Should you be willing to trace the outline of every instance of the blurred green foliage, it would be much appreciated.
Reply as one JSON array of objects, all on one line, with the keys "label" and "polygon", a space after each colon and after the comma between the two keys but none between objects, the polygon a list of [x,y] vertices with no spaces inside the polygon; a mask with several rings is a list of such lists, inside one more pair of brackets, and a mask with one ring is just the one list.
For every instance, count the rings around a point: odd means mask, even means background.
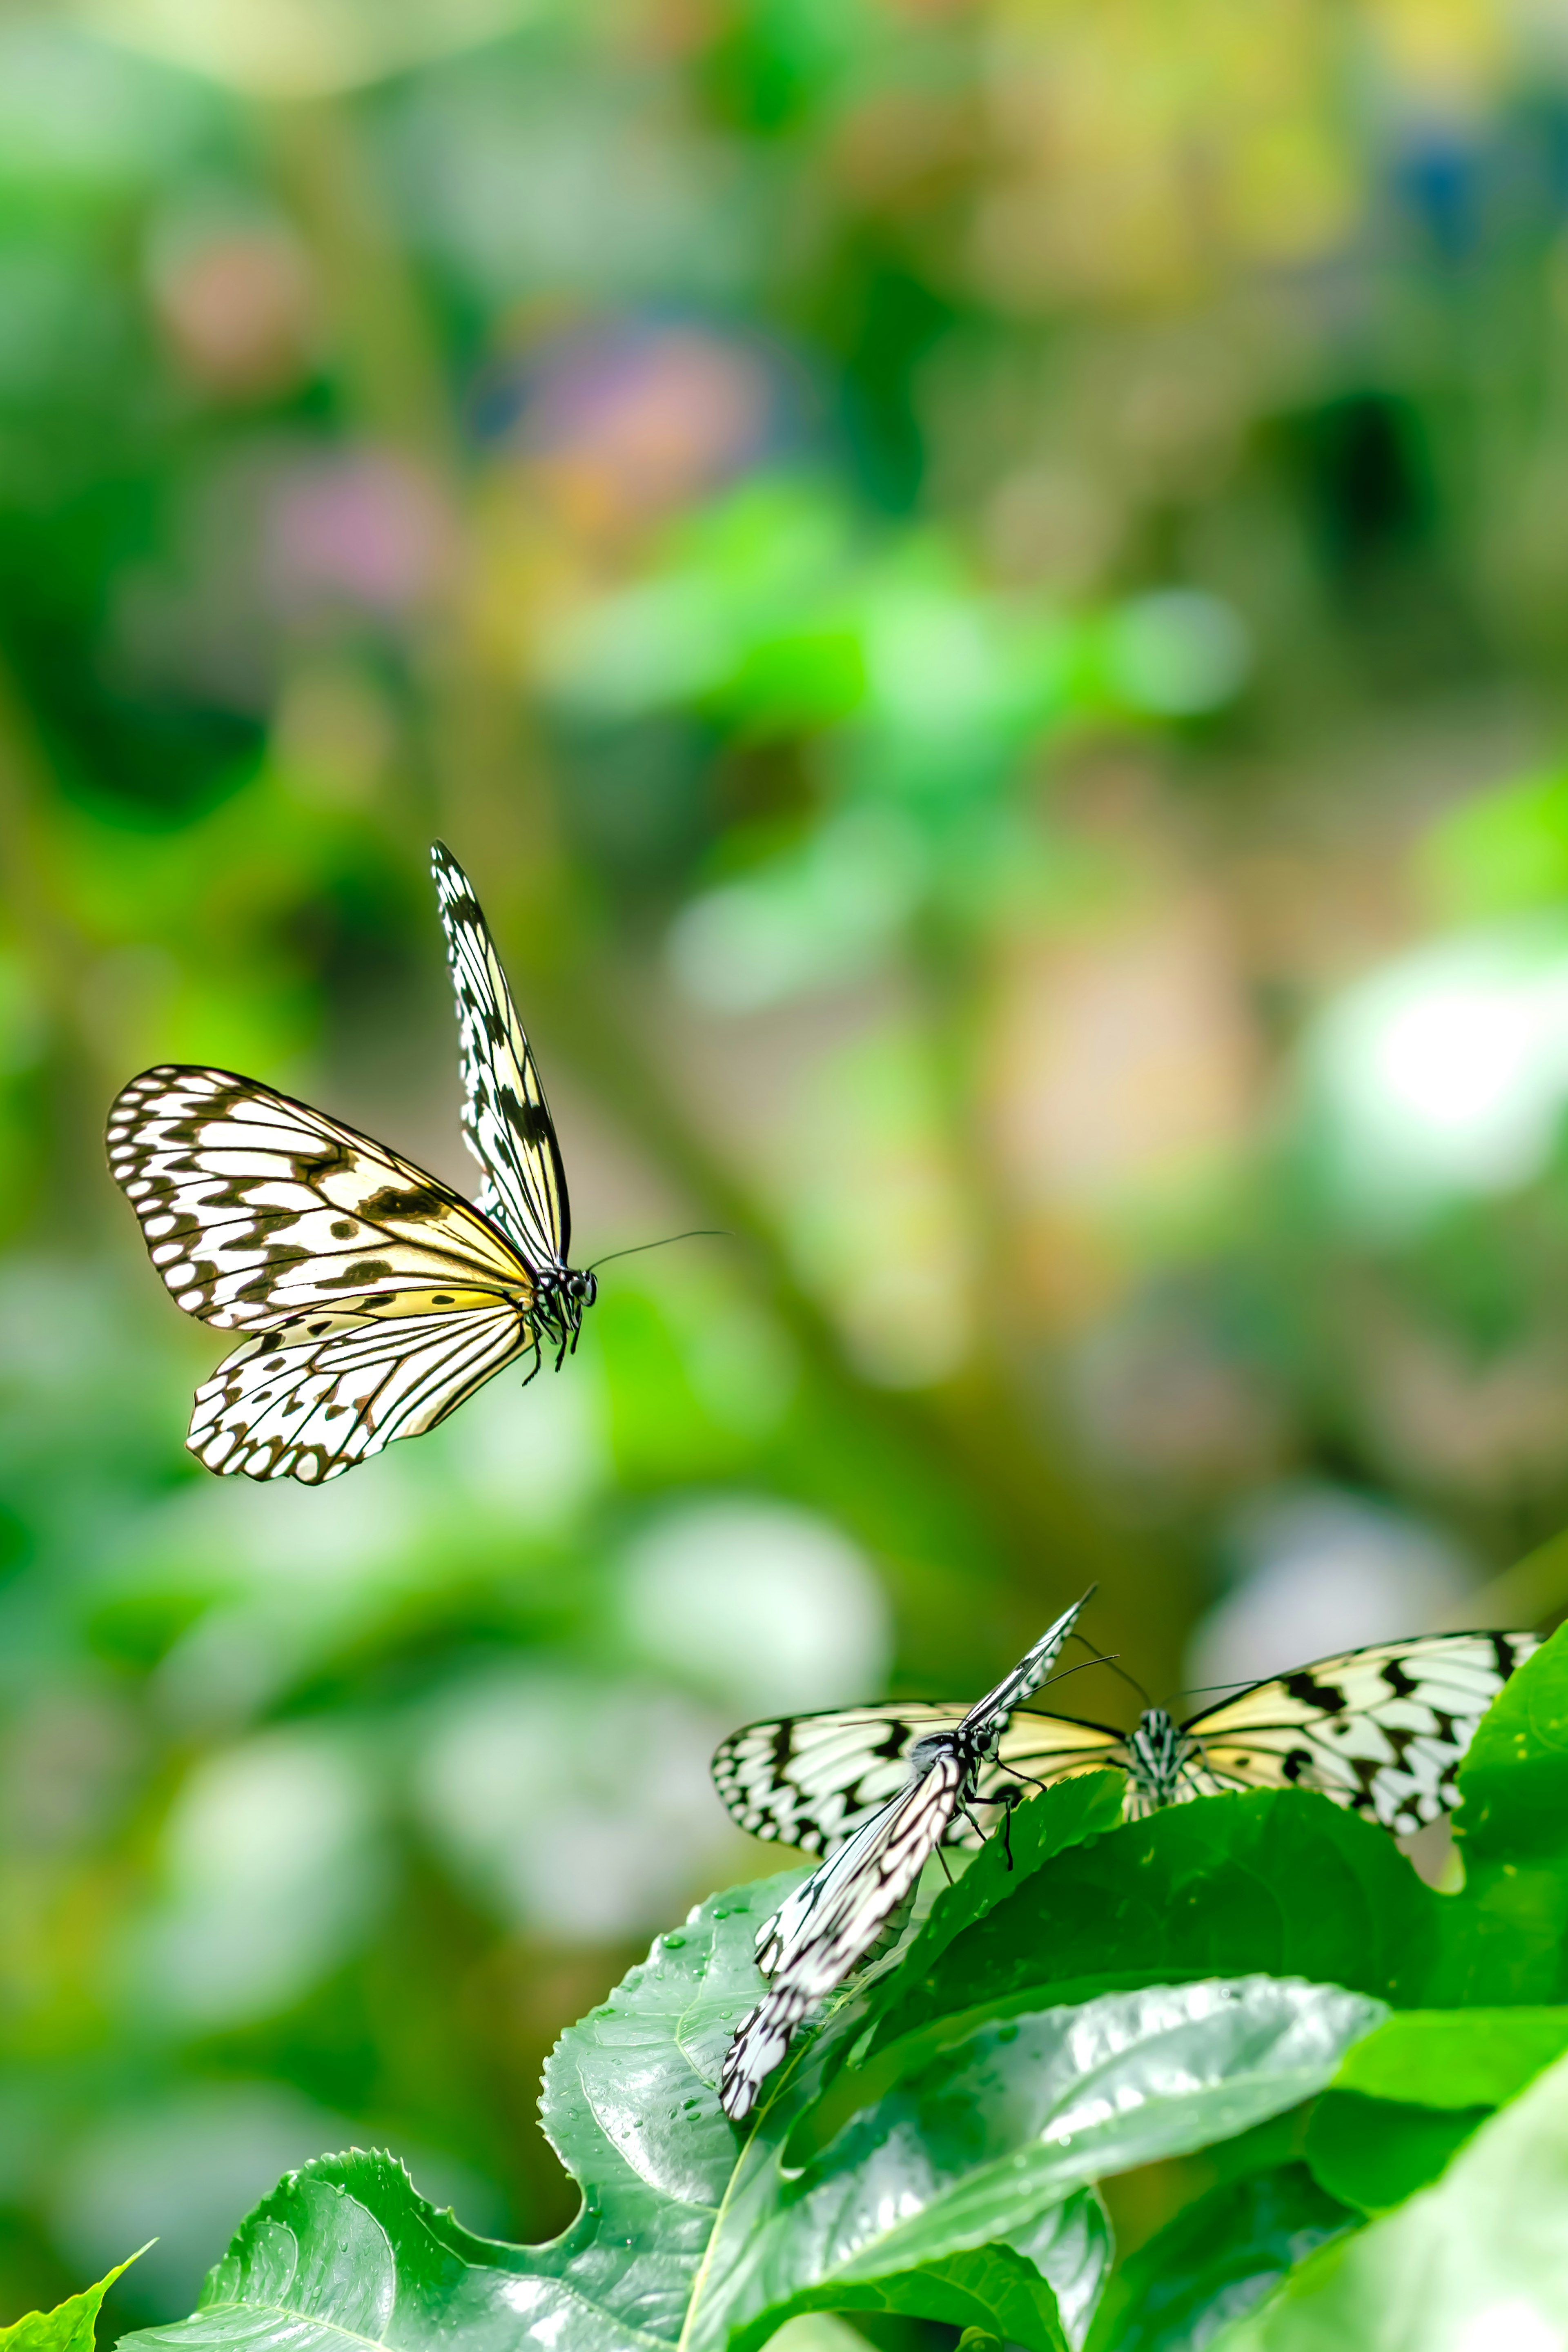
[{"label": "blurred green foliage", "polygon": [[[1559,673],[1568,634],[1568,90],[1558,61],[1492,5],[1016,10],[995,0],[595,0],[13,4],[0,16],[0,2310],[47,2304],[157,2231],[110,2304],[124,2319],[178,2311],[238,2211],[289,2163],[351,2139],[388,2144],[469,2224],[537,2240],[569,2214],[531,2115],[543,2055],[680,1904],[746,1866],[702,1774],[711,1739],[750,1713],[905,1688],[970,1696],[1092,1575],[1101,1638],[1158,1695],[1449,1617],[1513,1613],[1500,1570],[1565,1517],[1568,996]],[[180,1450],[190,1390],[219,1351],[162,1299],[100,1160],[104,1105],[148,1061],[208,1059],[296,1090],[461,1181],[451,1018],[424,857],[438,832],[476,877],[540,1053],[573,1174],[580,1256],[713,1223],[732,1234],[611,1266],[580,1358],[312,1496],[205,1479]]]}]

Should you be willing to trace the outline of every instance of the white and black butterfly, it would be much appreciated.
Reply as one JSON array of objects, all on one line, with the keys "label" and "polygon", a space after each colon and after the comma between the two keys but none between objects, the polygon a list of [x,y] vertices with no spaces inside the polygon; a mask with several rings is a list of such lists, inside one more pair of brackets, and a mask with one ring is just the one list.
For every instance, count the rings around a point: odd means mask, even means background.
[{"label": "white and black butterfly", "polygon": [[[976,1790],[980,1811],[1074,1775],[1110,1768],[1127,1774],[1125,1814],[1130,1819],[1202,1795],[1242,1789],[1295,1786],[1316,1790],[1399,1835],[1414,1831],[1458,1803],[1457,1772],[1481,1717],[1508,1678],[1540,1644],[1533,1634],[1485,1632],[1433,1635],[1349,1652],[1250,1687],[1178,1725],[1163,1708],[1148,1708],[1133,1731],[1024,1710],[1014,1717]],[[712,1768],[721,1798],[742,1828],[814,1852],[831,1852],[884,1801],[918,1743],[957,1711],[922,1705],[841,1711],[746,1727],[721,1744]],[[976,1829],[956,1816],[946,1832],[949,1843],[976,1843]]]},{"label": "white and black butterfly", "polygon": [[153,1263],[183,1309],[216,1328],[253,1333],[197,1391],[186,1444],[212,1471],[321,1483],[374,1454],[394,1439],[426,1432],[510,1360],[552,1347],[560,1367],[597,1291],[593,1272],[569,1266],[570,1217],[564,1171],[542,1088],[481,910],[458,862],[438,844],[432,859],[458,1001],[466,1096],[465,1135],[485,1174],[477,1206],[385,1146],[258,1082],[220,1069],[159,1066],[130,1081],[110,1108],[107,1135],[110,1170],[136,1210]]},{"label": "white and black butterfly", "polygon": [[[1012,1714],[1047,1676],[1084,1604],[1082,1600],[1062,1614],[1005,1679],[971,1709],[931,1706],[898,1718],[879,1716],[889,1739],[896,1720],[900,1745],[876,1757],[861,1743],[864,1770],[838,1786],[851,1793],[844,1829],[836,1835],[817,1827],[820,1840],[835,1850],[758,1930],[757,1962],[770,1988],[736,2031],[722,2063],[719,2098],[725,2112],[738,2121],[751,2110],[763,2080],[783,2058],[798,2024],[811,2007],[833,1991],[878,1945],[910,1897],[927,1860],[963,1820],[967,1843],[982,1840],[975,1803],[1005,1812],[1012,1795],[1026,1793],[998,1758],[1006,1748]],[[854,1725],[863,1731],[875,1711],[862,1708],[835,1717],[796,1719]],[[891,1768],[891,1791],[872,1801],[868,1792]],[[742,1732],[721,1747],[714,1769],[727,1757],[749,1736]],[[780,1724],[752,1728],[786,1734],[793,1727]]]}]

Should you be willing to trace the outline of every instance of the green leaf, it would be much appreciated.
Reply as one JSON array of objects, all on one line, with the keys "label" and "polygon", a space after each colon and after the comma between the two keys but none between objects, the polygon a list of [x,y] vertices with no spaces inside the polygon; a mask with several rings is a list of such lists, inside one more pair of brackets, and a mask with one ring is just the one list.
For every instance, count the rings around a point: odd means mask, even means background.
[{"label": "green leaf", "polygon": [[1097,2177],[1239,2131],[1322,2087],[1352,2042],[1385,2013],[1376,2002],[1336,1988],[1264,1980],[1142,1990],[970,2029],[950,2046],[912,2052],[900,2077],[802,2163],[791,2145],[831,2070],[842,2073],[845,2044],[864,2032],[865,1993],[852,1994],[802,2040],[742,2135],[721,2114],[714,2091],[727,2039],[761,1985],[752,1956],[755,1929],[795,1874],[713,1898],[632,1970],[613,1999],[563,2037],[546,2069],[542,2119],[584,2192],[583,2211],[559,2240],[531,2249],[489,2244],[429,2207],[391,2158],[352,2153],[290,2174],[243,2226],[190,2319],[134,2339],[145,2352],[348,2352],[348,2339],[413,2352],[499,2352],[523,2336],[560,2352],[722,2352],[759,2347],[792,2315],[814,2309],[893,2311],[976,2327],[1037,2352],[1065,2352],[1062,2305],[1077,2341],[1106,2271],[1110,2237],[1088,2185]]},{"label": "green leaf", "polygon": [[0,2328],[0,2352],[93,2352],[96,2323],[103,2299],[110,2287],[147,2248],[143,2246],[91,2286],[47,2311],[34,2311]]},{"label": "green leaf", "polygon": [[1307,2129],[1305,2153],[1313,2176],[1330,2194],[1369,2213],[1389,2210],[1440,2176],[1456,2150],[1493,2112],[1485,2105],[1447,2108],[1366,2097],[1353,2092],[1331,2091],[1319,2102]]},{"label": "green leaf", "polygon": [[1012,1901],[1028,1878],[1058,1854],[1120,1825],[1126,1790],[1125,1775],[1108,1771],[1081,1775],[1046,1790],[1019,1807],[1011,1821],[1008,1839],[989,1838],[956,1882],[940,1892],[921,1926],[903,1951],[884,1997],[890,2005],[900,2000],[903,1988],[921,1984],[952,1941],[1001,1905]]},{"label": "green leaf", "polygon": [[[809,2288],[889,2277],[1014,2233],[1088,2181],[1226,2137],[1299,2102],[1329,2081],[1346,2048],[1385,2013],[1376,2001],[1331,1987],[1258,1979],[1144,1990],[977,2026],[951,2047],[919,2052],[921,2061],[806,2163],[795,2164],[787,2131],[758,2132],[719,2221],[707,2264],[711,2308],[758,2325],[731,2340],[760,2344]],[[692,2346],[723,2344],[720,2329],[694,2323]],[[769,2116],[792,2108],[788,2094],[777,2098]],[[808,2063],[795,2095],[808,2097]]]},{"label": "green leaf", "polygon": [[1458,1778],[1463,1802],[1454,1822],[1465,1866],[1466,1887],[1446,1923],[1446,1963],[1433,1985],[1434,2005],[1545,2001],[1568,1995],[1564,1942],[1568,1933],[1568,1627],[1562,1628],[1507,1684],[1479,1727]]},{"label": "green leaf", "polygon": [[1332,2087],[1373,2097],[1442,2108],[1500,2105],[1568,2050],[1568,2008],[1410,2011],[1394,2016],[1348,2053]]},{"label": "green leaf", "polygon": [[1348,2053],[1331,2087],[1317,2104],[1306,2134],[1305,2154],[1318,2180],[1332,2194],[1370,2212],[1388,2210],[1440,2176],[1456,2150],[1493,2112],[1568,2050],[1568,2010],[1505,2010],[1410,2013],[1395,2016]]},{"label": "green leaf", "polygon": [[1214,2342],[1213,2352],[1544,2352],[1568,2334],[1568,2249],[1563,2218],[1568,2210],[1568,2060],[1564,2058],[1476,2132],[1438,2181],[1367,2229],[1311,2256],[1263,2308]]},{"label": "green leaf", "polygon": [[1089,2352],[1194,2352],[1221,2326],[1253,2307],[1306,2255],[1355,2224],[1360,2217],[1321,2189],[1303,2164],[1289,2163],[1220,2185],[1197,2200],[1125,2262],[1107,2294],[1089,2336]]},{"label": "green leaf", "polygon": [[1117,1987],[1263,1972],[1342,1985],[1403,2006],[1419,2001],[1440,1948],[1446,1899],[1422,1885],[1387,1835],[1311,1793],[1287,1790],[1218,1797],[1162,1811],[1047,1859],[1009,1895],[952,1937],[915,1982],[903,1974],[869,2043],[874,2052],[933,2019],[1028,2008]]}]

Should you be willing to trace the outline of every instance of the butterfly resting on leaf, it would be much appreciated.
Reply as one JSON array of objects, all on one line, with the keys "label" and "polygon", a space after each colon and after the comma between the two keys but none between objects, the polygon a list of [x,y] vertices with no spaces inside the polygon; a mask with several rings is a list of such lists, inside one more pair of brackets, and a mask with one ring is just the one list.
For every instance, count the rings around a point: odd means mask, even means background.
[{"label": "butterfly resting on leaf", "polygon": [[[837,1989],[897,1924],[931,1853],[942,1843],[979,1844],[985,1832],[974,1809],[1001,1819],[1024,1790],[1003,1761],[1013,1712],[1047,1677],[1084,1603],[1081,1600],[1060,1616],[1005,1679],[970,1710],[933,1706],[904,1711],[895,1719],[869,1708],[752,1727],[722,1744],[712,1767],[721,1794],[743,1826],[754,1827],[721,1769],[751,1733],[773,1735],[784,1742],[803,1724],[841,1727],[837,1763],[828,1771],[841,1802],[831,1830],[791,1814],[790,1842],[805,1844],[807,1831],[829,1857],[790,1894],[757,1933],[757,1961],[770,1989],[737,2029],[723,2063],[719,2099],[734,2121],[750,2112],[763,2080],[783,2058],[796,2028],[810,2008]],[[864,1736],[872,1724],[881,1725],[879,1742]]]},{"label": "butterfly resting on leaf", "polygon": [[569,1265],[570,1213],[564,1171],[542,1084],[484,917],[458,863],[437,843],[431,856],[460,1021],[466,1139],[485,1175],[476,1203],[375,1140],[261,1083],[221,1069],[160,1065],[129,1082],[110,1108],[107,1137],[110,1170],[134,1206],[153,1263],[183,1309],[216,1328],[251,1334],[197,1390],[186,1444],[214,1472],[321,1483],[403,1437],[426,1432],[508,1363],[531,1352],[534,1376],[548,1348],[561,1367],[597,1293],[594,1272]]},{"label": "butterfly resting on leaf", "polygon": [[[732,2117],[743,2116],[807,2008],[837,1988],[869,1951],[938,1845],[975,1846],[1029,1793],[1079,1774],[1113,1768],[1126,1774],[1124,1817],[1131,1819],[1207,1794],[1291,1786],[1315,1790],[1399,1835],[1414,1831],[1458,1803],[1457,1772],[1482,1716],[1510,1676],[1540,1644],[1533,1634],[1484,1632],[1435,1635],[1346,1653],[1249,1688],[1179,1725],[1164,1709],[1148,1708],[1132,1733],[1024,1708],[1078,1612],[1054,1625],[1013,1676],[973,1710],[928,1703],[854,1708],[747,1726],[720,1745],[711,1769],[721,1800],[743,1829],[827,1857],[759,1931],[758,1961],[771,1989],[738,2031],[725,2062],[720,2098]],[[1053,1643],[1045,1665],[1031,1674],[1030,1662]]]}]

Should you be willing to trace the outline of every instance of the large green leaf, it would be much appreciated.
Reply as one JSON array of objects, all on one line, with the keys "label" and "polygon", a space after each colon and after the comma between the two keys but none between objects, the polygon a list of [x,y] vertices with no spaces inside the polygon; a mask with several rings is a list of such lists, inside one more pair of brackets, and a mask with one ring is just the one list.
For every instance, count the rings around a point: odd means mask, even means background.
[{"label": "large green leaf", "polygon": [[[709,2268],[718,2304],[731,2315],[781,2318],[803,2287],[885,2275],[1016,2230],[1086,2182],[1230,2137],[1305,2098],[1330,2080],[1348,2045],[1385,2014],[1379,2003],[1332,1987],[1254,1979],[1109,1994],[1089,2003],[988,2022],[934,2053],[845,2126],[828,2147],[797,2168],[788,2137],[756,2136],[716,2231]],[[692,2344],[721,2345],[723,2335],[695,2328]]]},{"label": "large green leaf", "polygon": [[1458,2147],[1501,2105],[1568,2049],[1568,2009],[1521,2009],[1396,2014],[1349,2053],[1331,2087],[1317,2104],[1306,2135],[1305,2155],[1318,2180],[1332,2194],[1368,2211],[1386,2211],[1440,2176]]},{"label": "large green leaf", "polygon": [[[901,1976],[870,2044],[877,2050],[931,2020],[971,2010],[978,2015],[1139,1984],[1266,1972],[1344,1985],[1404,2007],[1419,2001],[1439,1948],[1446,1899],[1424,1886],[1384,1833],[1306,1792],[1285,1790],[1213,1798],[1158,1813],[1047,1859],[998,1903],[949,1940],[916,1981]],[[1019,1809],[1015,1835],[1044,1799]]]},{"label": "large green leaf", "polygon": [[1544,2352],[1568,2339],[1568,2059],[1563,2059],[1475,2134],[1437,2182],[1363,2231],[1309,2258],[1262,2309],[1215,2341],[1216,2352]]},{"label": "large green leaf", "polygon": [[1568,2050],[1568,2008],[1521,2009],[1405,2012],[1394,2016],[1348,2053],[1333,2085],[1371,2097],[1443,2108],[1500,2105]]},{"label": "large green leaf", "polygon": [[1221,2326],[1247,2312],[1311,2252],[1354,2225],[1359,2216],[1321,2189],[1304,2165],[1289,2163],[1222,2184],[1195,2200],[1124,2263],[1100,2308],[1090,2337],[1090,2352],[1197,2352]]},{"label": "large green leaf", "polygon": [[1384,2014],[1378,2003],[1336,1988],[1261,1980],[1142,1990],[977,2026],[943,2046],[911,2050],[895,2082],[847,2118],[826,2146],[795,2153],[824,2081],[864,2027],[864,1992],[844,2000],[775,2079],[745,2134],[720,2112],[714,2091],[728,2035],[760,1984],[751,1955],[755,1928],[789,1878],[717,1896],[658,1944],[606,2004],[562,2038],[545,2073],[544,2123],[584,2194],[580,2217],[558,2241],[531,2249],[479,2241],[425,2203],[391,2159],[354,2153],[291,2174],[244,2225],[190,2320],[135,2340],[177,2352],[348,2352],[348,2338],[411,2352],[483,2352],[524,2335],[560,2352],[721,2352],[760,2346],[792,2314],[815,2308],[906,2312],[979,2329],[1038,2352],[1064,2352],[1054,2281],[1078,2336],[1105,2270],[1108,2239],[1088,2187],[1096,2177],[1233,2134],[1296,2103],[1331,2080],[1348,2046]]},{"label": "large green leaf", "polygon": [[133,2253],[89,2288],[47,2311],[33,2311],[0,2329],[0,2352],[93,2352],[97,2319],[106,2292],[139,2255]]},{"label": "large green leaf", "polygon": [[1483,2106],[1446,2107],[1364,2097],[1354,2092],[1331,2092],[1316,2105],[1306,2132],[1305,2157],[1315,2178],[1329,2194],[1370,2214],[1391,2210],[1415,2191],[1439,2178],[1455,2152],[1494,2111]]},{"label": "large green leaf", "polygon": [[1447,1915],[1445,1960],[1428,1994],[1435,2005],[1552,2001],[1568,1997],[1568,1632],[1565,1625],[1506,1685],[1477,1732],[1458,1780],[1464,1801],[1454,1822],[1465,1864],[1466,1888]]}]

